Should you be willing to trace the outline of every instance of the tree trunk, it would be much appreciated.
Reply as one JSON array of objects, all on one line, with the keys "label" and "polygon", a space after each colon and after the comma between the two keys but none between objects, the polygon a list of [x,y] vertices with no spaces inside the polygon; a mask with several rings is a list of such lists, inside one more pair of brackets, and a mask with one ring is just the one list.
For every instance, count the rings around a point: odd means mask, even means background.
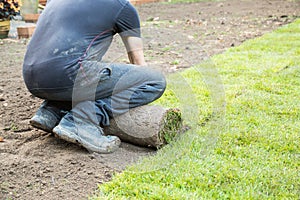
[{"label": "tree trunk", "polygon": [[130,111],[124,114],[118,116],[110,120],[110,126],[104,128],[104,133],[107,135],[114,135],[119,137],[123,141],[131,143],[136,145],[143,146],[158,148],[168,143],[180,132],[182,127],[182,123],[181,112],[177,109],[167,109],[160,106],[154,105],[147,105],[131,109]]}]

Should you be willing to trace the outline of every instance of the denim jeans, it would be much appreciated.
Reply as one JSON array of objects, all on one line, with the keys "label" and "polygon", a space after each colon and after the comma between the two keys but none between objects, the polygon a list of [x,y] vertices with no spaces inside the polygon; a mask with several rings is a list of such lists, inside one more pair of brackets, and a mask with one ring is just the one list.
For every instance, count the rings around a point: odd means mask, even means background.
[{"label": "denim jeans", "polygon": [[128,111],[129,109],[147,104],[159,98],[163,93],[166,86],[166,82],[164,76],[159,72],[146,67],[123,64],[109,64],[92,61],[83,61],[78,69],[77,75],[73,77],[68,77],[73,80],[74,86],[66,88],[64,85],[56,90],[52,88],[48,90],[46,89],[36,89],[31,93],[40,98],[45,99],[47,103],[43,107],[55,108],[70,111],[81,117],[89,120],[95,123],[105,126],[109,126],[109,118],[119,115]]}]

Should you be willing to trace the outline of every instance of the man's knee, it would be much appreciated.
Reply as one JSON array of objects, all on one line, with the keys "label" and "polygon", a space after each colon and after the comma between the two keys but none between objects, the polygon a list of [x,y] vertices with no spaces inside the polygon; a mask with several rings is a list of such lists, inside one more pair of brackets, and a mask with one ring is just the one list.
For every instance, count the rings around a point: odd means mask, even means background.
[{"label": "man's knee", "polygon": [[160,72],[158,71],[154,71],[151,73],[149,73],[149,78],[148,87],[149,85],[152,89],[154,99],[153,100],[160,98],[164,92],[166,88],[166,84],[167,85],[165,76]]},{"label": "man's knee", "polygon": [[166,85],[167,85],[165,76],[160,72],[158,71],[154,71],[151,76],[152,76],[151,78],[153,83],[155,83],[156,87],[161,90],[161,93],[163,93],[166,87]]}]

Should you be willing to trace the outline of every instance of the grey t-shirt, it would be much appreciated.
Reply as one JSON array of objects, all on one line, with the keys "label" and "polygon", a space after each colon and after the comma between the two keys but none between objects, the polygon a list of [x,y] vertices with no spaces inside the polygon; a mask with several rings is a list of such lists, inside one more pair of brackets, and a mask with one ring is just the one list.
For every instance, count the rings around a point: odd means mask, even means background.
[{"label": "grey t-shirt", "polygon": [[23,76],[26,84],[29,90],[40,89],[52,89],[68,87],[73,84],[72,79],[76,75],[80,62],[86,60],[93,60],[100,61],[111,43],[113,35],[118,33],[122,36],[131,36],[140,37],[140,24],[138,14],[135,8],[126,0],[53,0],[49,1],[38,21],[37,26],[28,46],[23,65]]}]

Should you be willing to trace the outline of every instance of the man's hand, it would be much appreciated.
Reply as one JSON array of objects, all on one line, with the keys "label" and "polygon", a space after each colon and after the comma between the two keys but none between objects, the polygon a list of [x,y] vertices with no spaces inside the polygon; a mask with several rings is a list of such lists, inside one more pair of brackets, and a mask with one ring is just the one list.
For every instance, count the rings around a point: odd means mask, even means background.
[{"label": "man's hand", "polygon": [[143,43],[141,38],[137,37],[122,37],[123,42],[126,48],[128,55],[128,56],[130,63],[137,65],[145,66],[147,65],[145,61],[143,50]]}]

